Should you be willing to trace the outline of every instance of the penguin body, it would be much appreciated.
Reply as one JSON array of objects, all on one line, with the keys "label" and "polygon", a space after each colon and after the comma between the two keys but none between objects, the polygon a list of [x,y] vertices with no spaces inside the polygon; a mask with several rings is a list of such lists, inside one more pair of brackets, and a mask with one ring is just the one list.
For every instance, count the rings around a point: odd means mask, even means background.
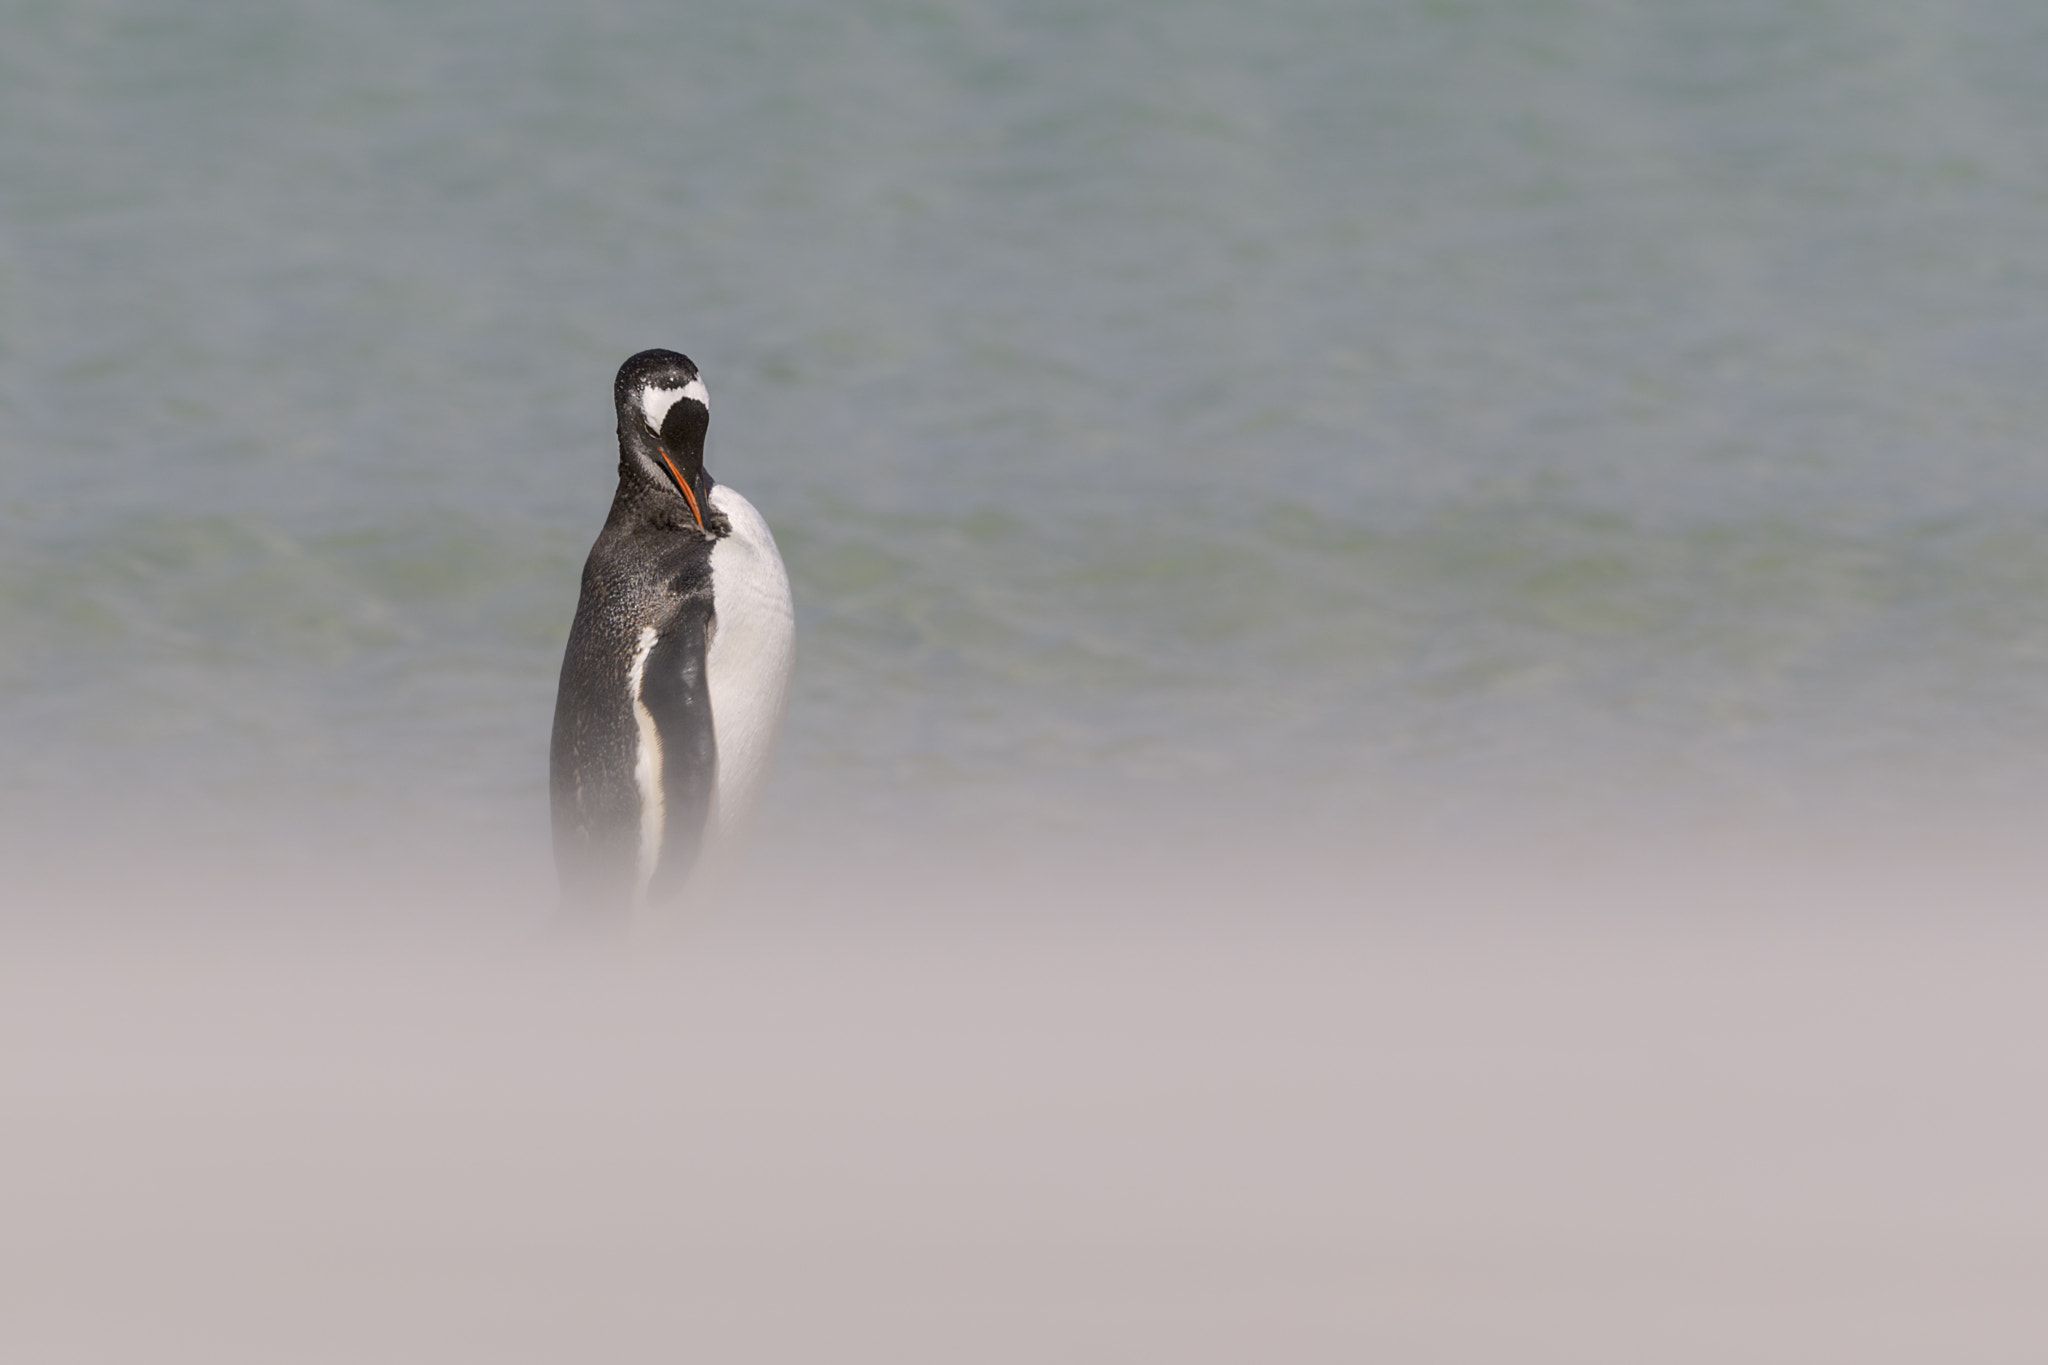
[{"label": "penguin body", "polygon": [[779,736],[793,654],[793,615],[786,575],[767,523],[744,497],[712,480],[702,463],[709,398],[692,362],[673,351],[647,351],[628,359],[615,384],[620,454],[618,491],[589,556],[561,671],[550,754],[554,846],[565,912],[587,919],[625,918],[673,904],[693,873],[736,840],[759,795]]}]

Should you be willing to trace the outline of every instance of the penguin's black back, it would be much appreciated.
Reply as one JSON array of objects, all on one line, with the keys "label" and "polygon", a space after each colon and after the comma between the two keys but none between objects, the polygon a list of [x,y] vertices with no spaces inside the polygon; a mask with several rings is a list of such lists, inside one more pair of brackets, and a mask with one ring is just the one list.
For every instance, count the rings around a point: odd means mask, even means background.
[{"label": "penguin's black back", "polygon": [[656,895],[686,877],[699,850],[716,776],[715,741],[703,666],[712,616],[710,556],[716,538],[641,489],[624,483],[584,566],[579,603],[562,665],[550,752],[554,844],[566,911],[609,918],[631,908],[642,870],[642,797],[636,771],[642,734],[630,680],[645,628],[657,634],[643,668],[639,700],[659,732],[663,836],[649,891]]}]

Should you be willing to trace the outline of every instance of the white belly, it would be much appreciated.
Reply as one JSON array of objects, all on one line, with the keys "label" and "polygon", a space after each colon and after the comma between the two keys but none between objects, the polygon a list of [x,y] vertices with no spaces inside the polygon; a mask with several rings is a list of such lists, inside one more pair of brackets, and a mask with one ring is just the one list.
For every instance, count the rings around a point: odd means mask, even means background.
[{"label": "white belly", "polygon": [[718,767],[706,841],[715,848],[730,845],[744,829],[768,774],[785,714],[794,647],[793,609],[787,577],[770,529],[755,508],[741,495],[722,484],[713,487],[708,502],[728,519],[733,530],[711,550],[711,572],[714,618],[705,660]]}]

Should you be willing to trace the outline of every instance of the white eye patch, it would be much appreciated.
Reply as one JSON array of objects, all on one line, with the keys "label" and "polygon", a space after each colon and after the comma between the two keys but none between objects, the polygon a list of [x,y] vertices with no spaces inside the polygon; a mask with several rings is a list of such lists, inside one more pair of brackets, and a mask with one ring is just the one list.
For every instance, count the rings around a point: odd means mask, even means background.
[{"label": "white eye patch", "polygon": [[642,391],[640,402],[650,429],[659,432],[666,417],[676,402],[685,399],[691,399],[708,408],[708,391],[699,377],[680,388],[648,387]]}]

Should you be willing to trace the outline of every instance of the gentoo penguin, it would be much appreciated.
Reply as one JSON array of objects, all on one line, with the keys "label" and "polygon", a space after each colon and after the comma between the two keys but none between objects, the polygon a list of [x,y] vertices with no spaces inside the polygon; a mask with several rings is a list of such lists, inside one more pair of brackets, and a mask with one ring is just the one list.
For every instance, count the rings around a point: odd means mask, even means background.
[{"label": "gentoo penguin", "polygon": [[732,841],[758,796],[782,725],[793,653],[793,611],[786,574],[768,525],[747,499],[711,478],[703,463],[709,396],[694,363],[680,353],[656,349],[634,355],[619,369],[614,388],[620,458],[617,493],[583,570],[580,597],[561,669],[550,754],[553,839],[565,913],[587,919],[626,919],[670,904],[701,861]]}]

